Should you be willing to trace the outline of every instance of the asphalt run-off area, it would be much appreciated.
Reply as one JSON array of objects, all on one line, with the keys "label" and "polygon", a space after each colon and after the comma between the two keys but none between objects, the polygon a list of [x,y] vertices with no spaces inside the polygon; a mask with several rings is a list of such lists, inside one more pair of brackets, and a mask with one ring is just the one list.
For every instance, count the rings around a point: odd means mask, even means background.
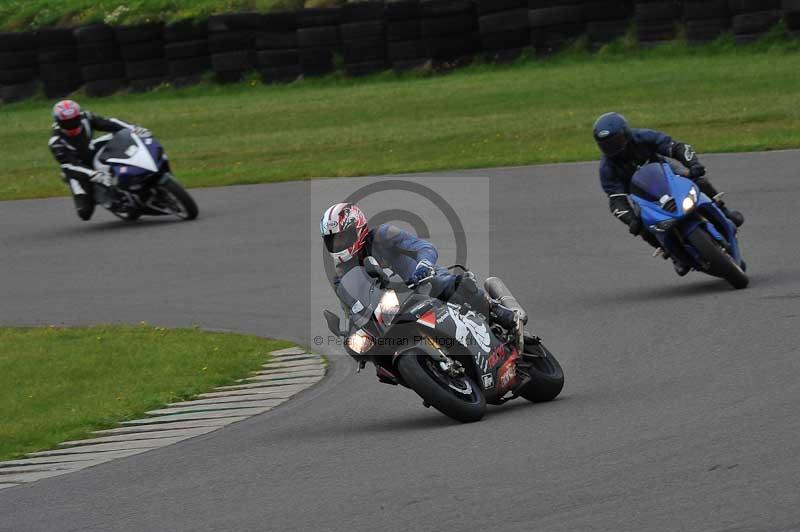
[{"label": "asphalt run-off area", "polygon": [[[739,235],[751,280],[748,289],[735,291],[724,281],[693,273],[684,279],[611,216],[597,181],[596,163],[453,172],[407,178],[440,191],[461,178],[466,184],[447,198],[465,227],[476,272],[501,276],[531,314],[530,327],[560,359],[567,379],[564,391],[555,402],[535,405],[521,400],[490,409],[482,422],[461,425],[430,409],[410,390],[378,384],[370,368],[360,374],[338,345],[314,345],[313,337],[325,329],[322,308],[336,308],[322,266],[317,230],[321,204],[370,183],[403,177],[332,180],[194,190],[202,216],[191,224],[150,219],[127,225],[102,212],[88,224],[76,220],[69,198],[0,203],[0,325],[82,325],[111,322],[207,327],[288,339],[330,357],[329,373],[321,382],[272,410],[185,441],[56,477],[0,490],[0,531],[250,531],[261,530],[392,531],[456,529],[578,531],[784,531],[800,529],[800,416],[800,360],[797,356],[800,319],[800,248],[797,244],[800,151],[770,153],[703,156],[713,181],[748,218]],[[428,223],[430,239],[441,248],[444,262],[454,259],[453,231],[445,223]],[[397,208],[425,214],[429,199],[420,197]],[[365,200],[365,210],[375,209],[375,198]]]}]

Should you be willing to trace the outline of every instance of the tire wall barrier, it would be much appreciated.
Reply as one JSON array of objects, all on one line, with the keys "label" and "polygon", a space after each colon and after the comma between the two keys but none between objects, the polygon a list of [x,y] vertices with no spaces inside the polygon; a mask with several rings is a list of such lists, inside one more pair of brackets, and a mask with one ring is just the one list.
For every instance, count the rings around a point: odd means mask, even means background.
[{"label": "tire wall barrier", "polygon": [[287,82],[342,70],[349,76],[363,76],[390,68],[401,71],[432,65],[457,65],[481,53],[494,62],[514,59],[529,49],[542,56],[558,51],[582,35],[595,47],[623,36],[634,23],[638,40],[646,45],[674,39],[683,25],[689,42],[703,44],[729,31],[742,44],[758,38],[783,19],[789,31],[800,31],[800,0],[397,0],[350,3],[338,8],[319,8],[283,13],[236,13],[213,16],[207,20],[188,20],[166,25],[158,23],[114,27],[99,23],[75,28],[48,28],[26,33],[0,33],[0,101],[15,102],[42,92],[49,98],[63,97],[82,87],[89,96],[105,96],[121,90],[145,91],[167,82],[179,87],[197,83],[211,74],[219,83],[239,82],[246,73],[257,71],[265,83]]}]

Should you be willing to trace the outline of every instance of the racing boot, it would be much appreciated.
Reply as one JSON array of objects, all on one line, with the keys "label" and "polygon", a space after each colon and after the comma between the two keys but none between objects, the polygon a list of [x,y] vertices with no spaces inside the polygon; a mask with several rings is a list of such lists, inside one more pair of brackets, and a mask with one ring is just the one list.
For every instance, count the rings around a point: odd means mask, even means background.
[{"label": "racing boot", "polygon": [[742,226],[745,220],[743,215],[738,211],[733,211],[729,209],[723,202],[718,202],[718,206],[723,213],[737,228]]},{"label": "racing boot", "polygon": [[704,178],[700,178],[696,182],[703,193],[712,198],[712,200],[723,213],[738,229],[745,221],[743,216],[740,212],[729,210],[722,198],[726,194],[723,192],[719,192],[712,186],[708,180]]},{"label": "racing boot", "polygon": [[498,324],[511,333],[515,333],[517,331],[519,324],[519,317],[517,312],[508,308],[497,302],[492,300],[490,303],[490,313],[489,317],[491,321]]}]

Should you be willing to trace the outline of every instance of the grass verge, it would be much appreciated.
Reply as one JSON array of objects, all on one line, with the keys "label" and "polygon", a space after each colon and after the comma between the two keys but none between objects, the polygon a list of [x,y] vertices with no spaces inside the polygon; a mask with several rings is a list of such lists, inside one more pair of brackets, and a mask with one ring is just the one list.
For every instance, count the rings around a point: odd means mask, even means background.
[{"label": "grass verge", "polygon": [[21,31],[56,25],[71,26],[97,22],[105,22],[111,24],[131,24],[149,22],[156,20],[169,22],[186,18],[199,18],[220,13],[245,12],[263,12],[296,10],[305,7],[318,7],[344,4],[346,0],[68,0],[3,0],[0,4],[0,29],[7,31]]},{"label": "grass verge", "polygon": [[285,342],[225,333],[213,333],[190,329],[173,330],[149,326],[103,326],[87,328],[0,328],[0,410],[3,418],[0,427],[0,460],[14,459],[28,453],[52,448],[62,441],[85,438],[92,431],[111,427],[119,421],[141,417],[144,412],[171,402],[183,400],[221,385],[229,384],[263,365],[268,352],[291,346]]},{"label": "grass verge", "polygon": [[[505,66],[478,64],[440,76],[380,74],[362,81],[335,77],[267,87],[253,80],[233,86],[204,85],[178,90],[167,87],[148,94],[118,95],[103,99],[78,98],[85,108],[148,126],[164,143],[177,177],[188,187],[270,182],[317,177],[348,176],[588,160],[598,158],[590,131],[595,117],[611,109],[623,112],[636,126],[658,128],[695,145],[700,152],[723,152],[800,147],[800,108],[797,104],[800,81],[800,41],[776,38],[737,48],[729,38],[701,48],[678,42],[643,51],[620,41],[591,54],[578,48],[546,61],[527,59]],[[4,153],[0,181],[0,199],[17,199],[67,194],[47,147],[51,102],[40,99],[0,108],[4,126],[0,131]]]}]

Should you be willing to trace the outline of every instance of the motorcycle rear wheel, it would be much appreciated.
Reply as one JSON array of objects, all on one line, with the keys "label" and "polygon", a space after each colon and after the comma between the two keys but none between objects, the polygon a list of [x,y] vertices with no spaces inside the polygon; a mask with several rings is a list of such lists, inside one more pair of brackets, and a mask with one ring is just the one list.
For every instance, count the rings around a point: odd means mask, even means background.
[{"label": "motorcycle rear wheel", "polygon": [[563,389],[564,383],[564,375],[563,370],[555,356],[539,341],[526,335],[523,356],[524,367],[518,368],[531,376],[531,381],[520,391],[519,395],[532,402],[546,402],[555,399]]},{"label": "motorcycle rear wheel", "polygon": [[451,418],[464,423],[479,421],[484,416],[486,409],[485,397],[476,383],[467,375],[457,378],[453,378],[439,369],[437,363],[422,351],[412,350],[400,356],[397,365],[398,371],[405,381],[425,402]]},{"label": "motorcycle rear wheel", "polygon": [[743,270],[735,261],[706,230],[699,228],[687,236],[690,242],[700,254],[702,258],[709,262],[710,266],[708,272],[712,275],[726,279],[735,289],[742,289],[747,287],[749,283],[749,279]]}]

